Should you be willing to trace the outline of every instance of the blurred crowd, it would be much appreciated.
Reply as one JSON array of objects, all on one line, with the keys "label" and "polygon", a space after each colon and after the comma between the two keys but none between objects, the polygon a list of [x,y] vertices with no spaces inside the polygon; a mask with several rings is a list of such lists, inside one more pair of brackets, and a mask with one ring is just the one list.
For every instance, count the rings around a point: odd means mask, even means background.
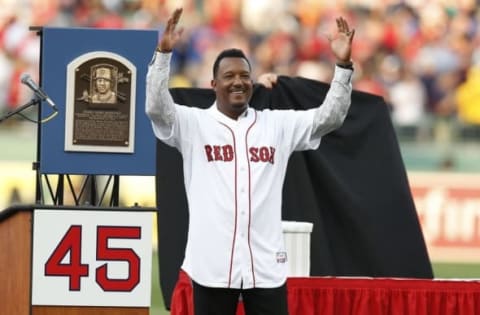
[{"label": "blurred crowd", "polygon": [[174,54],[172,86],[209,87],[213,59],[221,49],[234,46],[243,49],[251,59],[255,76],[268,71],[282,75],[301,76],[322,81],[330,81],[334,61],[329,51],[327,35],[336,31],[335,17],[343,15],[356,30],[353,53],[355,68],[354,89],[383,96],[391,111],[393,122],[401,137],[416,139],[434,139],[448,143],[461,132],[471,132],[480,140],[480,35],[478,30],[480,19],[480,0],[354,0],[332,1],[306,0],[41,0],[0,0],[0,114],[9,111],[28,101],[31,92],[19,83],[21,75],[26,72],[39,79],[39,37],[30,26],[155,29],[161,32],[167,17],[175,7],[181,6],[185,9],[181,24],[184,28],[183,41]]}]

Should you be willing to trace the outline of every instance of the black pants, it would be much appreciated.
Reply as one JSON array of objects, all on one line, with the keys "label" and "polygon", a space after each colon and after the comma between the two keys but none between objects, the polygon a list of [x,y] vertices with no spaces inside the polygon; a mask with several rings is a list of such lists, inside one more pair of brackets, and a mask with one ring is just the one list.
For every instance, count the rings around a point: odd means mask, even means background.
[{"label": "black pants", "polygon": [[288,315],[286,283],[280,287],[274,288],[233,289],[221,288],[215,288],[205,287],[193,282],[194,315],[235,315],[240,295],[241,294],[246,315]]}]

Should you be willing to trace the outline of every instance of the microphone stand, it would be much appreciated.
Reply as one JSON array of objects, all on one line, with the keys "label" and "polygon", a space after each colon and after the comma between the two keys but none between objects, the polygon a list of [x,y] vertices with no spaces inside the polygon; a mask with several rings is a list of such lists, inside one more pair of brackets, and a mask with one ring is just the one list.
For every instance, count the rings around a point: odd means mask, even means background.
[{"label": "microphone stand", "polygon": [[[25,104],[19,107],[14,110],[9,112],[0,118],[0,123],[14,115],[18,114],[29,107],[30,107],[34,105],[40,105],[41,99],[36,96],[35,97]],[[43,123],[48,121],[57,115],[58,113],[59,112],[55,111],[54,112],[45,118],[38,121],[38,123]],[[39,114],[39,120],[40,118],[40,112]]]},{"label": "microphone stand", "polygon": [[40,99],[37,97],[35,97],[30,100],[30,101],[23,105],[17,108],[16,109],[5,114],[4,116],[0,117],[0,123],[14,115],[15,115],[32,106],[40,103]]}]

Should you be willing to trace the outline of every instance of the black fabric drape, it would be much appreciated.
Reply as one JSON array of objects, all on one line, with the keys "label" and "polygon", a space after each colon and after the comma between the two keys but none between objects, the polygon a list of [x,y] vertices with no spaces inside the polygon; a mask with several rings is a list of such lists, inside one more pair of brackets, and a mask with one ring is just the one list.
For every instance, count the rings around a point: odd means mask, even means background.
[{"label": "black fabric drape", "polygon": [[[324,137],[318,150],[294,153],[290,159],[285,180],[282,213],[284,220],[314,222],[314,227],[311,236],[311,275],[432,278],[433,274],[409,186],[407,176],[387,107],[383,98],[354,90],[352,97],[352,106],[342,127]],[[169,309],[171,296],[183,258],[187,238],[188,218],[187,202],[183,182],[182,159],[177,151],[157,140],[157,160],[156,187],[158,215],[160,282],[165,303]],[[303,78],[294,78],[280,76],[275,88],[271,90],[256,85],[250,106],[258,109],[267,108],[284,109],[288,108],[306,109],[318,106],[323,101],[329,85],[324,83]],[[177,103],[206,108],[212,104],[215,96],[212,90],[206,89],[171,89],[172,96]]]}]

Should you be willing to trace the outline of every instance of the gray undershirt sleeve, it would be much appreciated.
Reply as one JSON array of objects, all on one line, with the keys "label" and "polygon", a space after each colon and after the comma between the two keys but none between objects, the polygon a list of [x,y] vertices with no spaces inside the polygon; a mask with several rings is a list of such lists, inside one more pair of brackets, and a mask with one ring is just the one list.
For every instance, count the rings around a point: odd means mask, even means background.
[{"label": "gray undershirt sleeve", "polygon": [[169,90],[169,82],[170,62],[172,53],[164,53],[156,52],[151,63],[149,65],[146,80],[146,113],[151,120],[155,127],[159,129],[164,134],[170,134],[175,121],[176,111],[175,105]]},{"label": "gray undershirt sleeve", "polygon": [[335,71],[329,91],[328,91],[323,104],[314,110],[312,137],[320,137],[340,127],[344,121],[351,103],[352,83],[351,81],[353,70],[343,68],[336,66]]}]

